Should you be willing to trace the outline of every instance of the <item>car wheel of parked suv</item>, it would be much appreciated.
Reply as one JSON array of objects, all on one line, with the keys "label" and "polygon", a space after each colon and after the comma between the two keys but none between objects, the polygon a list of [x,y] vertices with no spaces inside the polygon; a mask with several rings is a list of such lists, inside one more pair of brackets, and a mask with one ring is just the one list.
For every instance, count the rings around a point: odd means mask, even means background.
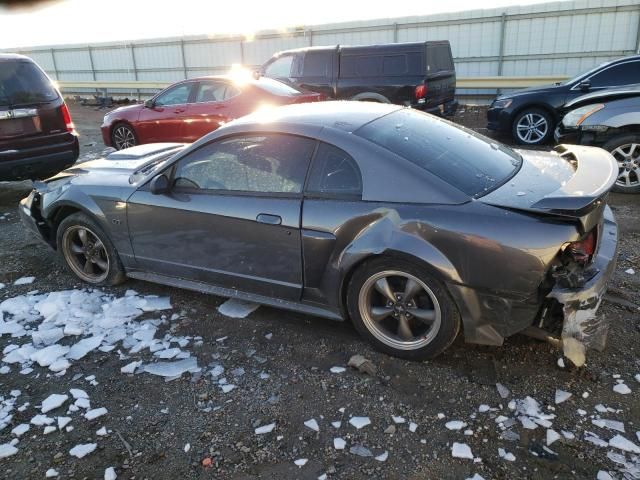
[{"label": "car wheel of parked suv", "polygon": [[112,144],[117,150],[121,150],[127,148],[137,145],[137,138],[133,129],[129,126],[125,124],[118,124],[113,128],[112,135]]},{"label": "car wheel of parked suv", "polygon": [[604,144],[603,148],[611,153],[617,161],[619,168],[619,175],[612,189],[613,191],[623,193],[640,193],[640,134],[625,134],[614,137]]},{"label": "car wheel of parked suv", "polygon": [[77,213],[64,218],[57,229],[57,243],[58,251],[61,252],[68,267],[75,275],[85,282],[97,285],[117,285],[126,279],[125,272],[115,248],[107,236],[96,222],[83,213]]},{"label": "car wheel of parked suv", "polygon": [[348,310],[355,327],[363,337],[367,339],[379,350],[398,357],[417,360],[433,358],[445,350],[454,340],[460,328],[460,317],[456,307],[443,285],[433,277],[411,263],[400,259],[384,258],[367,262],[355,272],[349,284],[347,295]]},{"label": "car wheel of parked suv", "polygon": [[519,144],[528,145],[539,145],[547,142],[551,136],[553,131],[554,123],[549,113],[541,109],[535,108],[527,108],[517,114],[513,121],[512,130],[513,137]]}]

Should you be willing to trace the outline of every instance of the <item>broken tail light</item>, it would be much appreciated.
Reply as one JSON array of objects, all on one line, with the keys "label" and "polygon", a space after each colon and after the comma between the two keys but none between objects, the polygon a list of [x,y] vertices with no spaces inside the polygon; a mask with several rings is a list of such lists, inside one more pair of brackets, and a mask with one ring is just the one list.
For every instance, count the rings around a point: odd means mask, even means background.
[{"label": "broken tail light", "polygon": [[583,265],[588,264],[591,260],[595,252],[597,241],[597,231],[595,227],[584,237],[581,240],[565,244],[563,251],[567,254],[575,261]]}]

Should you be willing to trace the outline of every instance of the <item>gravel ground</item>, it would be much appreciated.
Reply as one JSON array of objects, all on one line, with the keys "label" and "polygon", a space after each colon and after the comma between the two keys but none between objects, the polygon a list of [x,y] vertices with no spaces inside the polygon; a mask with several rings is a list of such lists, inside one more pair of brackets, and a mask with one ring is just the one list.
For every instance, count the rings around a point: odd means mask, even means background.
[{"label": "gravel ground", "polygon": [[[601,312],[612,322],[607,350],[590,354],[587,365],[579,370],[557,366],[559,355],[550,345],[519,336],[509,338],[501,348],[466,345],[460,339],[439,359],[423,363],[402,361],[373,351],[349,325],[264,307],[241,319],[226,318],[216,310],[224,299],[132,280],[106,291],[120,297],[128,290],[170,297],[175,317],[159,327],[179,336],[202,336],[202,344],[193,341],[187,349],[205,369],[202,375],[187,374],[170,382],[151,374],[122,375],[120,368],[130,362],[113,352],[92,352],[58,376],[36,365],[30,374],[19,374],[16,365],[0,377],[0,402],[14,390],[21,390],[15,406],[31,403],[24,411],[14,410],[10,426],[0,431],[0,446],[14,439],[11,429],[36,415],[43,400],[53,393],[68,394],[70,388],[83,388],[89,395],[92,407],[107,407],[108,414],[90,422],[71,412],[73,430],[43,434],[43,427],[34,426],[20,437],[17,454],[0,460],[0,479],[44,478],[47,470],[54,467],[60,478],[103,478],[105,468],[114,467],[119,478],[316,479],[325,473],[329,479],[388,479],[467,478],[477,474],[486,479],[549,478],[595,478],[599,471],[610,471],[614,478],[622,478],[615,455],[626,452],[584,441],[590,430],[606,442],[619,432],[592,425],[597,416],[624,422],[626,439],[640,445],[640,383],[633,377],[640,373],[640,196],[610,196],[620,226],[621,240],[617,270]],[[0,291],[0,301],[35,290],[46,292],[85,287],[64,270],[61,260],[21,227],[15,205],[31,188],[25,183],[0,183],[0,237],[0,282],[8,285]],[[551,429],[575,433],[575,439],[561,438],[546,449],[547,428],[525,429],[519,420],[511,427],[515,414],[508,405],[530,396],[539,402],[544,413],[554,414]],[[83,158],[99,155],[104,150],[98,128],[103,112],[72,105],[72,114],[80,132]],[[353,354],[365,355],[378,369],[372,376],[347,367],[343,373],[330,373],[331,366],[345,366]],[[225,366],[225,377],[238,387],[226,394],[209,371],[215,362]],[[473,128],[482,128],[483,109],[467,108],[457,119]],[[97,442],[97,450],[80,460],[68,454],[74,445]],[[468,444],[476,460],[452,458],[453,442]],[[359,444],[376,456],[388,451],[386,462],[351,452]],[[353,416],[368,416],[372,424],[358,430],[347,422]],[[554,401],[557,388],[574,394],[558,406]],[[622,379],[633,392],[623,396],[612,389]],[[272,433],[255,435],[255,427],[276,423]],[[33,285],[12,285],[17,277],[35,276]],[[455,419],[468,424],[457,432],[444,426]],[[16,341],[5,335],[0,338],[0,350]],[[335,437],[346,440],[346,450],[334,449]],[[499,457],[499,447],[514,455],[514,462]],[[303,424],[310,418],[318,421],[318,433]],[[503,399],[495,383],[505,385],[510,392]],[[65,416],[66,406],[50,412],[50,416]],[[598,404],[611,408],[608,413],[597,413]],[[395,424],[391,416],[402,416],[407,422]],[[106,436],[95,436],[101,426],[108,428]],[[503,428],[519,435],[504,439]],[[309,459],[302,467],[293,463],[298,459]],[[480,405],[488,405],[492,410],[479,412]],[[140,318],[158,318],[157,311]],[[149,360],[149,352],[134,357]],[[635,276],[624,272],[633,267]],[[330,424],[341,420],[339,429]]]}]

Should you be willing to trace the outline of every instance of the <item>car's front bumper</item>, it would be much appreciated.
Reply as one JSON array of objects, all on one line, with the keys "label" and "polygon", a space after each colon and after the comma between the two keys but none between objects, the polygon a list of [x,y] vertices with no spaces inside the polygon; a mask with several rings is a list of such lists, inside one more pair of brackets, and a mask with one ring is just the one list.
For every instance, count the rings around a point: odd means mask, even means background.
[{"label": "car's front bumper", "polygon": [[491,106],[487,111],[487,128],[490,130],[507,133],[511,133],[512,121],[512,112],[509,108],[495,107]]},{"label": "car's front bumper", "polygon": [[547,298],[556,300],[562,305],[564,318],[562,332],[562,343],[564,355],[572,361],[577,367],[584,364],[587,349],[603,350],[606,345],[609,323],[605,317],[596,313],[606,291],[608,283],[615,269],[617,256],[618,240],[618,228],[611,209],[607,206],[604,211],[604,220],[599,236],[599,242],[597,254],[592,263],[597,272],[594,276],[582,285],[573,288],[556,285],[549,294]]},{"label": "car's front bumper", "polygon": [[33,191],[26,197],[20,201],[18,209],[21,220],[24,226],[30,231],[40,240],[50,246],[47,236],[48,226],[44,220],[39,217],[39,212],[37,204],[39,201],[39,197],[35,190],[31,190]]}]

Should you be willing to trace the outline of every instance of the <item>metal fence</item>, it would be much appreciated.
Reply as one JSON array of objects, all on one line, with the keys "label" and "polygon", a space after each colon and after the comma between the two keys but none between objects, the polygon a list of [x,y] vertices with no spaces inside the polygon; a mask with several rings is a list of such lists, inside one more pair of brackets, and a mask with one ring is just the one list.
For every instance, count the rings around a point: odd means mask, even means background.
[{"label": "metal fence", "polygon": [[[331,24],[294,28],[283,32],[263,31],[251,37],[222,35],[159,39],[128,42],[42,47],[10,50],[31,56],[55,79],[68,86],[67,92],[90,92],[96,89],[72,86],[81,82],[156,82],[160,85],[191,77],[226,72],[233,64],[260,65],[276,51],[292,48],[319,45],[346,44],[367,44],[448,39],[451,43],[458,76],[467,78],[498,76],[558,76],[573,75],[610,59],[640,52],[640,0],[575,0],[500,9],[488,9],[444,14]],[[128,87],[110,90],[116,94],[140,93],[140,89]],[[470,85],[464,93],[471,94],[488,93]],[[142,89],[143,94],[153,90]]]}]

